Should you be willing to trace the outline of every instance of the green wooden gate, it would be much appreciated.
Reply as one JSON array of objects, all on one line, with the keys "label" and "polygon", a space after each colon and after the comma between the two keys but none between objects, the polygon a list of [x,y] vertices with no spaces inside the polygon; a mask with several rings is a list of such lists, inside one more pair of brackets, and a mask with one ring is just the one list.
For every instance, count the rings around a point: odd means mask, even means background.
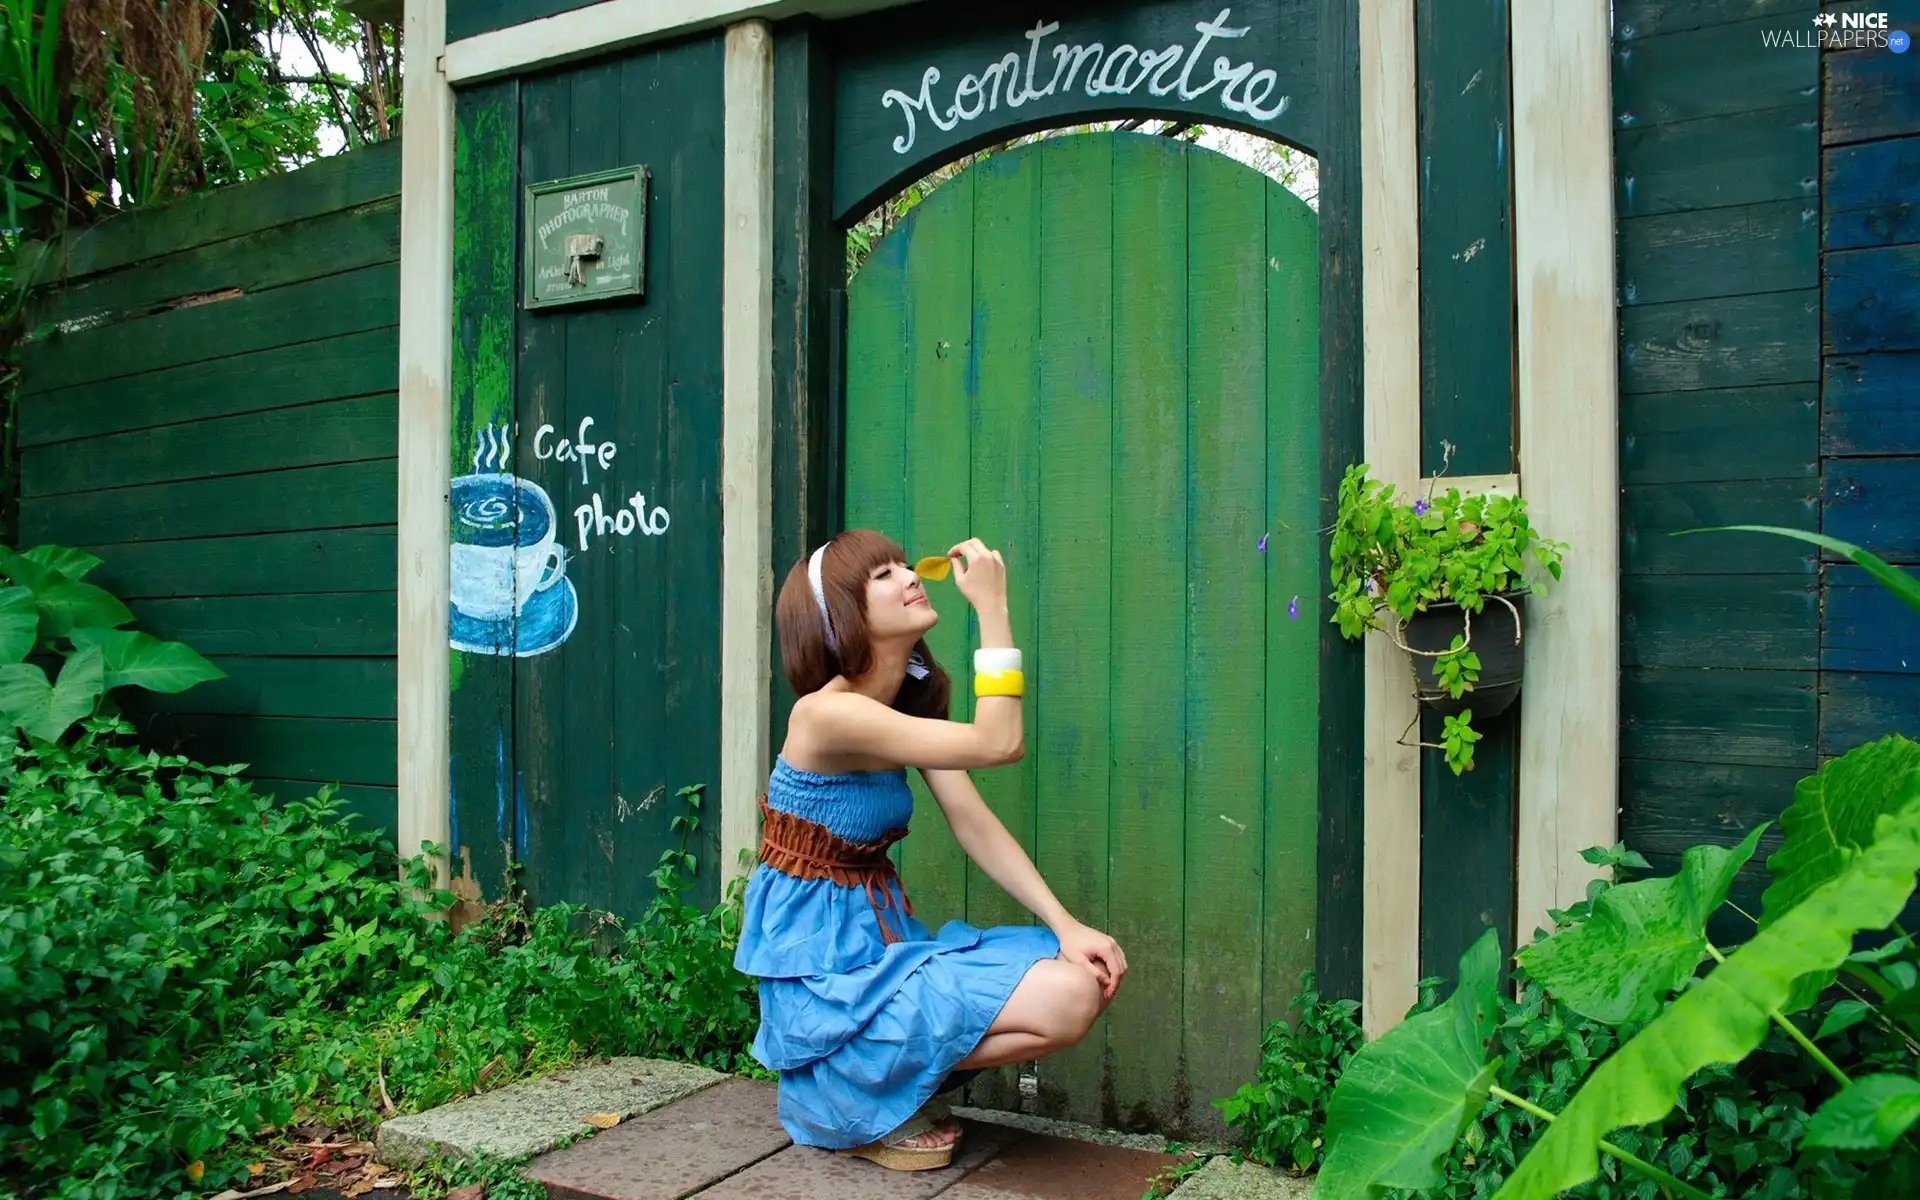
[{"label": "green wooden gate", "polygon": [[[1014,634],[1028,656],[1027,757],[1017,766],[976,774],[980,789],[1074,914],[1122,941],[1132,969],[1123,995],[1084,1045],[1036,1068],[1040,1112],[1171,1132],[1219,1128],[1211,1103],[1253,1076],[1262,1022],[1280,1016],[1314,958],[1317,794],[1318,440],[1316,214],[1259,172],[1177,140],[1125,133],[1049,138],[988,159],[942,186],[883,240],[848,288],[846,524],[891,532],[915,555],[940,552],[969,534],[1003,550],[1011,572]],[[1032,920],[964,858],[918,779],[915,830],[901,857],[917,912],[933,926],[953,917],[981,925]],[[943,621],[927,640],[957,681],[955,719],[969,719],[968,660],[978,635],[951,585],[933,586]],[[976,1102],[1011,1104],[1009,1074],[976,1084]]]}]

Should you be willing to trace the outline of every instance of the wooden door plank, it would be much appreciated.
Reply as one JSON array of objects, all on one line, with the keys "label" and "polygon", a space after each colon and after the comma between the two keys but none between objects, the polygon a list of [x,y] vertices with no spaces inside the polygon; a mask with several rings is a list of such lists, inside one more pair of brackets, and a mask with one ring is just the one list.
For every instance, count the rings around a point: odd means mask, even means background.
[{"label": "wooden door plank", "polygon": [[1187,308],[1187,151],[1165,139],[1129,134],[1116,138],[1113,207],[1114,242],[1127,250],[1114,260],[1112,543],[1117,564],[1125,564],[1125,586],[1113,589],[1110,735],[1113,755],[1108,931],[1126,950],[1130,978],[1108,1013],[1112,1122],[1128,1129],[1166,1128],[1186,1114],[1167,1084],[1179,1074],[1181,1042],[1167,1030],[1181,1027],[1184,924],[1179,899],[1185,891],[1185,689],[1174,682],[1184,679],[1188,632],[1187,583],[1188,498],[1186,489],[1188,356],[1185,322],[1171,318]]},{"label": "wooden door plank", "polygon": [[[720,593],[720,409],[722,334],[720,279],[724,239],[724,43],[716,38],[660,48],[657,76],[640,60],[629,60],[618,101],[624,112],[620,158],[625,163],[658,163],[647,214],[647,295],[620,330],[620,356],[629,373],[619,386],[658,408],[657,468],[645,477],[620,473],[623,496],[641,492],[670,514],[670,532],[611,556],[621,578],[619,595],[659,595],[660,621],[625,631],[624,668],[617,688],[639,703],[658,703],[666,716],[654,737],[627,739],[625,708],[614,708],[622,747],[616,797],[646,797],[657,786],[670,798],[679,786],[708,785],[700,833],[687,847],[710,865],[720,851],[716,767],[720,758],[720,624],[715,599]],[[667,826],[678,809],[670,802],[651,809],[651,820],[627,819],[614,836],[615,860],[653,862],[681,837]],[[718,873],[702,865],[687,899],[707,905],[718,900]],[[651,686],[659,691],[658,701],[641,701],[636,692]],[[622,896],[637,905],[636,879],[630,879]],[[635,446],[638,463],[650,463],[652,450]],[[643,385],[630,382],[638,364]]]},{"label": "wooden door plank", "polygon": [[[663,671],[643,653],[638,664],[607,651],[622,624],[651,635],[662,628],[661,612],[620,587],[633,560],[647,560],[650,575],[669,575],[667,544],[682,542],[670,527],[668,538],[591,533],[583,551],[571,513],[600,496],[602,512],[619,512],[633,492],[652,492],[652,460],[662,445],[647,417],[656,406],[652,396],[629,394],[622,376],[636,349],[620,336],[632,322],[629,305],[584,305],[573,311],[523,312],[523,325],[551,324],[561,343],[547,361],[562,360],[554,426],[577,432],[589,418],[588,442],[613,441],[619,449],[608,469],[537,461],[524,451],[519,469],[544,481],[559,514],[578,611],[578,625],[561,648],[519,662],[518,754],[555,787],[556,817],[566,826],[567,899],[635,917],[656,892],[648,875],[662,849],[659,827],[678,810],[671,797],[678,785],[709,782],[707,823],[718,823],[718,779],[620,776],[615,764],[622,747],[636,747],[652,758],[679,733],[671,722],[649,725],[615,719],[624,694],[644,689],[667,692],[678,667]],[[529,179],[603,171],[626,165],[621,142],[623,120],[657,118],[659,105],[623,105],[623,63],[615,60],[573,71],[570,92],[552,134],[565,148],[564,166]],[[657,259],[646,254],[649,296],[669,296],[676,312],[686,300],[660,288]],[[718,589],[701,589],[713,609],[720,604]],[[521,430],[537,429],[539,423],[522,419]]]},{"label": "wooden door plank", "polygon": [[[515,413],[515,269],[513,236],[518,197],[517,146],[521,109],[519,84],[506,82],[460,94],[455,105],[452,319],[450,478],[478,472],[487,447],[497,448],[496,431],[511,427]],[[513,658],[449,650],[449,835],[456,861],[464,844],[475,876],[489,897],[498,895],[515,852],[516,804],[510,787]]]},{"label": "wooden door plank", "polygon": [[[1035,636],[1029,673],[1037,734],[1034,775],[1036,863],[1060,901],[1078,919],[1103,931],[1108,923],[1111,607],[1116,572],[1123,586],[1136,556],[1111,544],[1111,497],[1113,261],[1129,249],[1114,240],[1112,183],[1114,146],[1111,134],[1068,137],[1046,145],[1040,202],[1040,377],[1038,427],[1042,449],[1039,561],[1021,582],[1037,596]],[[1090,1123],[1100,1121],[1101,1075],[1108,1028],[1103,1020],[1079,1046],[1043,1061],[1037,1070],[1042,1114]]]},{"label": "wooden door plank", "polygon": [[[938,189],[888,240],[901,239],[908,287],[903,334],[903,449],[897,453],[901,474],[890,482],[901,492],[898,523],[877,528],[902,541],[909,557],[940,553],[972,534],[969,417],[976,174],[969,171]],[[914,792],[914,835],[901,849],[917,912],[933,929],[950,919],[974,919],[967,903],[968,862],[919,774],[909,774]],[[941,620],[926,638],[930,650],[952,679],[951,718],[971,721],[970,607],[951,585],[936,585],[930,597]]]},{"label": "wooden door plank", "polygon": [[[500,780],[515,807],[513,837],[529,898],[540,906],[562,901],[589,903],[596,899],[580,890],[590,843],[584,824],[568,807],[569,772],[566,757],[571,683],[533,658],[515,658],[511,678],[511,707],[505,716],[511,768]],[[546,423],[567,430],[568,360],[566,353],[567,309],[530,313],[517,307],[516,405],[513,416],[522,435],[515,440],[513,471],[546,491],[558,514],[569,514],[566,465],[536,460],[533,434]],[[518,149],[521,183],[526,184],[569,175],[568,161],[572,75],[563,74],[526,82],[522,87]],[[570,538],[568,573],[577,592],[587,571],[576,542]],[[584,595],[577,600],[582,609],[590,602]],[[519,221],[517,205],[510,221]]]},{"label": "wooden door plank", "polygon": [[[1039,201],[1045,156],[1034,146],[1022,152],[994,156],[975,168],[973,311],[973,347],[968,371],[972,432],[972,532],[1007,558],[1009,574],[1009,600],[1015,646],[1033,648],[1037,595],[1043,585],[1038,513],[1045,499],[1034,400],[1039,373],[1040,291]],[[1028,750],[1022,762],[980,774],[979,789],[1011,833],[1031,855],[1034,844],[1033,768],[1037,757],[1036,698],[1023,705]],[[968,869],[968,919],[978,925],[1031,923],[1034,919],[977,868]],[[969,645],[979,646],[977,621]]]},{"label": "wooden door plank", "polygon": [[1279,184],[1268,182],[1266,189],[1266,486],[1267,490],[1265,739],[1266,743],[1263,874],[1264,888],[1261,962],[1262,1022],[1285,1016],[1302,978],[1315,963],[1319,784],[1319,599],[1325,577],[1319,553],[1319,461],[1321,412],[1319,398],[1318,220],[1313,210]]},{"label": "wooden door plank", "polygon": [[1259,1053],[1262,818],[1266,612],[1261,556],[1255,550],[1264,522],[1267,487],[1265,408],[1266,279],[1264,179],[1221,156],[1192,152],[1189,162],[1188,216],[1189,460],[1188,552],[1190,631],[1184,680],[1188,698],[1185,917],[1185,1062],[1190,1124],[1212,1128],[1219,1118],[1208,1102],[1236,1090]]},{"label": "wooden door plank", "polygon": [[[991,158],[975,167],[973,339],[968,392],[972,430],[972,532],[1005,556],[1009,574],[1009,604],[1014,644],[1035,653],[1035,619],[1043,565],[1038,533],[1044,494],[1035,404],[1039,367],[1039,205],[1045,145]],[[1035,843],[1034,773],[1039,751],[1036,716],[1041,700],[1037,694],[1023,705],[1026,753],[1021,762],[978,774],[979,791],[1015,839],[1032,855]],[[971,863],[967,872],[968,921],[981,927],[1033,923],[1035,918]],[[983,1075],[973,1086],[974,1101],[995,1107],[1018,1107],[1013,1068]],[[978,624],[973,622],[969,648],[979,646]]]}]

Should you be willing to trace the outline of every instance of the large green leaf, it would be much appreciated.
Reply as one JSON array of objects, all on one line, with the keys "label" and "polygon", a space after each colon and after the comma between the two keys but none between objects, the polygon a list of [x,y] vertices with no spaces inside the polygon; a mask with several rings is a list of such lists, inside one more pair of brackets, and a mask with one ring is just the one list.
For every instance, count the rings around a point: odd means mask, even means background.
[{"label": "large green leaf", "polygon": [[[1876,819],[1901,807],[1920,779],[1920,745],[1898,735],[1890,735],[1830,761],[1796,785],[1794,803],[1782,814],[1783,844],[1767,859],[1772,882],[1763,895],[1760,928],[1765,929],[1818,887],[1837,876],[1873,837]],[[1797,1012],[1812,1004],[1835,977],[1831,971],[1815,973],[1799,983],[1782,1011]]]},{"label": "large green leaf", "polygon": [[1754,853],[1763,825],[1732,849],[1707,844],[1686,850],[1678,874],[1611,887],[1593,902],[1590,918],[1568,930],[1534,943],[1517,954],[1522,967],[1556,999],[1589,1019],[1615,1025],[1653,1020],[1668,996],[1690,980],[1707,952],[1706,922],[1725,901],[1736,875]]},{"label": "large green leaf", "polygon": [[178,693],[198,683],[224,678],[224,672],[183,643],[164,641],[139,631],[94,628],[74,631],[71,637],[77,647],[98,646],[104,660],[107,688],[130,685],[161,693]]},{"label": "large green leaf", "polygon": [[0,666],[0,719],[43,741],[55,741],[80,719],[90,714],[104,689],[104,669],[100,650],[89,647],[67,658],[57,681],[50,685],[40,667],[29,663],[16,663]]},{"label": "large green leaf", "polygon": [[72,580],[79,580],[103,562],[99,557],[75,548],[47,544],[34,547],[20,553],[25,559],[56,571]]},{"label": "large green leaf", "polygon": [[0,550],[0,572],[33,591],[41,616],[40,635],[48,639],[70,635],[75,629],[116,627],[131,622],[134,616],[120,600],[102,588],[69,578],[57,570],[11,550]]},{"label": "large green leaf", "polygon": [[1877,818],[1902,808],[1916,771],[1920,771],[1920,744],[1895,733],[1856,748],[1824,764],[1817,773],[1798,781],[1793,802],[1782,815],[1783,844],[1766,860],[1772,881],[1762,897],[1761,928],[1767,927],[1820,886],[1837,876],[1860,850],[1872,842]]},{"label": "large green leaf", "polygon": [[1920,579],[1888,563],[1858,546],[1820,533],[1766,525],[1735,525],[1731,526],[1705,527],[1677,531],[1676,535],[1704,532],[1759,532],[1792,538],[1827,549],[1847,557],[1911,607],[1920,610]]},{"label": "large green leaf", "polygon": [[1920,1080],[1904,1075],[1880,1074],[1854,1079],[1850,1085],[1824,1103],[1809,1121],[1803,1146],[1807,1148],[1823,1147],[1847,1151],[1888,1150],[1920,1117]]},{"label": "large green leaf", "polygon": [[0,589],[0,663],[17,663],[24,659],[33,649],[38,637],[39,615],[32,590],[24,587],[14,586]]},{"label": "large green leaf", "polygon": [[1873,844],[1849,863],[1845,870],[1759,933],[1600,1064],[1496,1194],[1494,1200],[1548,1200],[1598,1174],[1598,1142],[1614,1129],[1652,1124],[1674,1109],[1683,1081],[1706,1065],[1740,1062],[1764,1040],[1772,1018],[1802,975],[1835,968],[1851,951],[1855,932],[1884,928],[1898,916],[1914,889],[1914,873],[1920,869],[1920,793],[1895,814],[1881,819]]},{"label": "large green leaf", "polygon": [[1485,1055],[1496,1024],[1500,953],[1497,935],[1490,929],[1459,959],[1459,987],[1443,1005],[1413,1016],[1361,1048],[1348,1063],[1328,1104],[1328,1153],[1314,1189],[1315,1200],[1364,1200],[1388,1188],[1422,1189],[1442,1181],[1438,1163],[1450,1151],[1465,1125],[1480,1113],[1494,1080],[1498,1059],[1490,1063]]}]

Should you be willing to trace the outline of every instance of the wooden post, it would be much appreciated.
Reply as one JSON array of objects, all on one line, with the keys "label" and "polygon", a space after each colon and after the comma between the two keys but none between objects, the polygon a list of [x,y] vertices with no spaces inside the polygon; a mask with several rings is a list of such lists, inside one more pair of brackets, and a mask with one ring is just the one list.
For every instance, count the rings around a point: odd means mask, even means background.
[{"label": "wooden post", "polygon": [[1516,936],[1524,941],[1550,908],[1578,902],[1596,871],[1578,856],[1587,846],[1611,844],[1617,838],[1619,628],[1617,368],[1608,6],[1601,0],[1539,0],[1512,6],[1513,145],[1519,350],[1518,415],[1521,468],[1532,522],[1548,536],[1568,543],[1564,581],[1528,603],[1520,758]]},{"label": "wooden post", "polygon": [[[404,23],[404,112],[399,266],[397,682],[397,845],[402,857],[419,853],[423,840],[443,845],[449,840],[449,670],[448,647],[449,561],[447,526],[451,424],[450,387],[452,315],[453,93],[439,67],[444,41],[446,0],[406,0]],[[445,857],[435,860],[436,879],[444,886],[449,876]]]},{"label": "wooden post", "polygon": [[[1362,170],[1364,451],[1372,475],[1407,493],[1420,479],[1419,223],[1417,176],[1417,104],[1413,0],[1361,0],[1359,14]],[[1417,999],[1420,877],[1420,766],[1418,749],[1399,744],[1418,714],[1405,655],[1382,633],[1366,638],[1364,833],[1363,1027],[1370,1038],[1395,1025]]]},{"label": "wooden post", "polygon": [[758,840],[757,800],[767,780],[769,740],[772,601],[772,39],[766,23],[751,20],[728,28],[725,44],[724,89],[723,395],[722,446],[721,744],[720,813],[722,886],[744,869],[743,856]]}]

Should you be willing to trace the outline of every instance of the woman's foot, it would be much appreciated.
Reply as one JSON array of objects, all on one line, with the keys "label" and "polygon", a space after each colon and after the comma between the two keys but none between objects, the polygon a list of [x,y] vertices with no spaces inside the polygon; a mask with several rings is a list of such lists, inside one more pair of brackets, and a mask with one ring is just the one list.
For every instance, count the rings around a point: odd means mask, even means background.
[{"label": "woman's foot", "polygon": [[935,1100],[917,1112],[893,1132],[876,1142],[840,1153],[868,1160],[893,1170],[912,1171],[939,1169],[949,1165],[957,1148],[961,1132],[958,1121],[944,1105]]},{"label": "woman's foot", "polygon": [[900,1141],[888,1141],[890,1145],[908,1149],[927,1150],[948,1149],[956,1145],[960,1137],[961,1129],[958,1119],[949,1114],[935,1123],[933,1128]]}]

